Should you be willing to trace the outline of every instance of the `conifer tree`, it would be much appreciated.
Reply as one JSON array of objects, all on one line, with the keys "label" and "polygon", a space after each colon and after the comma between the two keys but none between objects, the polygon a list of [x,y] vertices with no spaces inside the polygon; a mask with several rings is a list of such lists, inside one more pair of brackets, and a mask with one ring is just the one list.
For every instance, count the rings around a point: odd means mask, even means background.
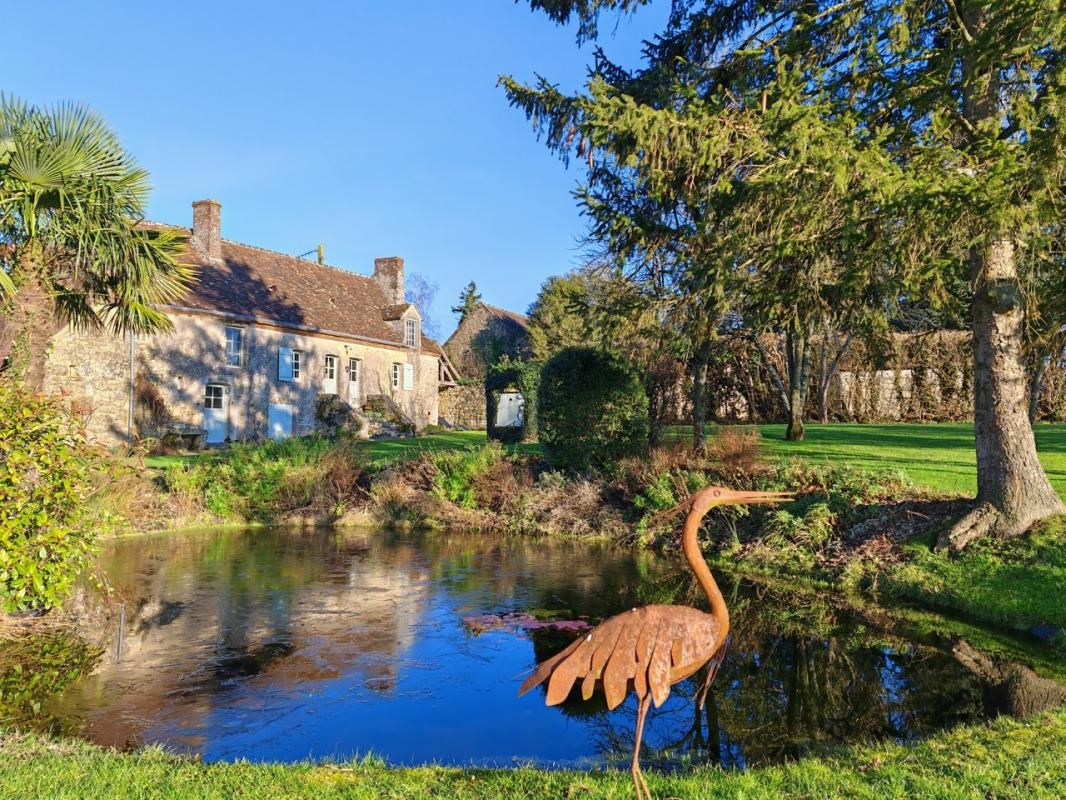
[{"label": "conifer tree", "polygon": [[[638,70],[624,70],[598,50],[586,89],[568,96],[546,80],[529,87],[511,78],[501,79],[512,102],[528,114],[549,145],[566,159],[578,155],[588,163],[590,179],[602,163],[633,171],[643,192],[669,202],[679,196],[702,196],[704,205],[751,233],[760,219],[773,223],[782,208],[804,212],[784,215],[803,224],[751,237],[723,260],[743,272],[796,270],[796,257],[837,241],[874,249],[885,258],[842,260],[842,286],[861,289],[872,262],[889,269],[894,286],[936,300],[962,277],[971,283],[978,497],[973,510],[941,540],[956,549],[982,534],[1011,535],[1064,508],[1038,460],[1026,404],[1025,321],[1026,301],[1019,256],[1048,224],[1061,200],[1066,144],[1066,11],[1061,0],[739,0],[674,0],[666,28],[644,48],[644,62]],[[647,0],[531,0],[531,6],[562,23],[578,20],[578,39],[594,39],[601,14],[633,12]],[[711,274],[703,285],[722,292],[725,277]],[[832,188],[822,199],[796,186]]]},{"label": "conifer tree", "polygon": [[461,293],[458,305],[451,308],[451,311],[460,316],[460,323],[471,313],[475,310],[482,301],[482,297],[478,290],[475,282],[471,280]]}]

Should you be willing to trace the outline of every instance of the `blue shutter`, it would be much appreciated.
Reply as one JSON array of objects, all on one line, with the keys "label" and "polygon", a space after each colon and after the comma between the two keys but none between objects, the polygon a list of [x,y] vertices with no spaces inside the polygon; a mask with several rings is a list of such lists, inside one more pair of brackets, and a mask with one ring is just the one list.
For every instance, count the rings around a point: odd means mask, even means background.
[{"label": "blue shutter", "polygon": [[293,349],[282,347],[279,350],[278,373],[278,381],[291,382],[293,379]]}]

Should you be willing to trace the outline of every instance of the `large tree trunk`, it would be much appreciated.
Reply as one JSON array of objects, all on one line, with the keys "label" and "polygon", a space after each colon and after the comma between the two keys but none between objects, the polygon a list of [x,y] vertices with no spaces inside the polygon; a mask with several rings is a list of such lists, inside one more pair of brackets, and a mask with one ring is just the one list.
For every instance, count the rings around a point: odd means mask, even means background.
[{"label": "large tree trunk", "polygon": [[[984,245],[970,250],[971,281],[973,286],[972,315],[974,362],[974,406],[978,488],[976,508],[939,538],[938,546],[957,550],[985,534],[1014,535],[1024,532],[1036,521],[1066,509],[1051,486],[1037,456],[1033,431],[1028,416],[1027,380],[1023,344],[1025,306],[1016,263],[1014,238],[995,230]],[[980,2],[963,3],[961,15],[973,38],[962,60],[963,114],[978,137],[994,136],[1003,113],[999,66],[982,58],[978,44],[984,29],[990,22],[990,5]]]},{"label": "large tree trunk", "polygon": [[711,343],[707,342],[700,347],[692,360],[693,380],[692,407],[693,439],[693,448],[698,452],[705,450],[707,442],[706,431],[708,400],[707,374],[711,353]]},{"label": "large tree trunk", "polygon": [[973,511],[939,539],[938,546],[959,550],[975,539],[986,534],[1015,535],[1025,531],[1036,521],[1066,509],[1050,484],[1037,455],[1033,431],[1028,416],[1028,385],[1023,351],[1024,301],[1019,282],[1013,240],[1001,239],[971,255],[973,294],[974,405],[978,485],[977,504]]},{"label": "large tree trunk", "polygon": [[0,371],[12,374],[30,388],[40,391],[44,389],[45,365],[51,340],[60,327],[57,318],[54,298],[33,268],[26,265],[23,270],[19,286],[6,311],[0,313]]},{"label": "large tree trunk", "polygon": [[809,369],[810,365],[809,338],[805,331],[794,331],[790,329],[786,335],[786,350],[788,377],[788,424],[786,432],[786,439],[792,441],[801,441],[804,437],[804,413],[809,385]]}]

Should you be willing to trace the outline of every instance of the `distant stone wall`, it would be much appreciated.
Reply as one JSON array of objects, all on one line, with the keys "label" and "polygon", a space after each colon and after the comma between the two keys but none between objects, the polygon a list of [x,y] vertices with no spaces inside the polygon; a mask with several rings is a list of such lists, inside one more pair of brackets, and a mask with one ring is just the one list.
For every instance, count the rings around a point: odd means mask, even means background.
[{"label": "distant stone wall", "polygon": [[479,384],[463,384],[442,389],[440,393],[440,417],[452,424],[475,430],[486,430],[486,402],[484,385]]},{"label": "distant stone wall", "polygon": [[53,339],[45,369],[45,391],[67,397],[76,411],[85,421],[87,433],[90,439],[108,444],[117,443],[129,439],[130,349],[128,336],[118,336],[98,331],[77,331],[67,328]]}]

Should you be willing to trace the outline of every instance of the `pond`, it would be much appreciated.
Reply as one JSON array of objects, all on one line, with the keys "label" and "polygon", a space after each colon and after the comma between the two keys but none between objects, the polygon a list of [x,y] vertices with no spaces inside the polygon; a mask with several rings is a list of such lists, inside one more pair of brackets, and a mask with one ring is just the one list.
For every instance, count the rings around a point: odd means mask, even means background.
[{"label": "pond", "polygon": [[[103,553],[100,567],[112,589],[110,622],[96,631],[105,651],[95,671],[49,702],[46,712],[66,729],[101,744],[128,748],[152,743],[212,760],[294,761],[374,754],[393,764],[594,766],[627,759],[636,718],[633,697],[611,714],[597,698],[545,708],[542,688],[518,699],[516,691],[528,669],[579,635],[581,627],[637,604],[689,600],[703,606],[679,562],[650,554],[585,544],[461,535],[255,529],[171,534],[117,541]],[[723,581],[735,622],[730,651],[702,713],[693,708],[697,677],[678,686],[647,724],[648,766],[710,761],[738,767],[790,759],[832,745],[881,739],[904,741],[997,713],[1002,705],[987,673],[948,644],[906,637],[812,600],[778,595],[735,581]]]}]

